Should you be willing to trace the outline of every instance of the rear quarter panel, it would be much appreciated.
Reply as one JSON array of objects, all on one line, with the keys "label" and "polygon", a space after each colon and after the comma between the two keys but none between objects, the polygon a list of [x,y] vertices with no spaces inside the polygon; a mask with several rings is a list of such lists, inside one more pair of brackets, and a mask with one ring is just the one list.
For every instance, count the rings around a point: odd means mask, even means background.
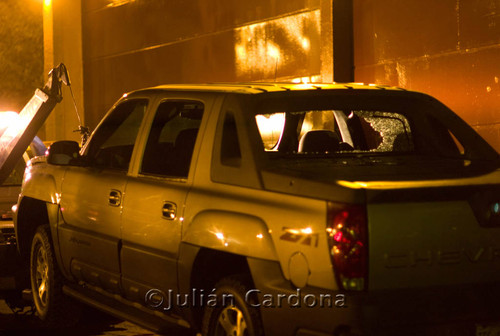
[{"label": "rear quarter panel", "polygon": [[210,172],[214,142],[219,114],[218,111],[211,115],[195,164],[193,186],[188,195],[183,216],[184,223],[182,236],[183,242],[252,257],[278,261],[285,278],[290,280],[290,268],[294,269],[292,256],[301,255],[300,259],[305,261],[304,271],[308,285],[324,288],[333,289],[337,288],[328,251],[326,232],[326,202],[322,200],[253,188],[212,182]]}]

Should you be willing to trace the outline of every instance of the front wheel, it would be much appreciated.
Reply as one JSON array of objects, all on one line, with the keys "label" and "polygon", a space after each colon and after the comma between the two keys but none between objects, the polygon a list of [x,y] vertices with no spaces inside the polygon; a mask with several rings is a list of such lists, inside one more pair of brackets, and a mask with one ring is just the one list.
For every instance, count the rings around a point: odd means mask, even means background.
[{"label": "front wheel", "polygon": [[202,330],[204,336],[260,336],[264,335],[259,309],[251,306],[251,302],[246,302],[247,298],[248,288],[244,280],[234,277],[230,277],[224,279],[217,283],[215,294],[217,298],[217,304],[214,306],[206,307],[203,319]]},{"label": "front wheel", "polygon": [[30,274],[31,286],[35,308],[39,317],[45,325],[51,327],[72,324],[76,322],[76,308],[74,303],[64,295],[62,290],[63,280],[62,275],[58,267],[50,237],[50,229],[48,225],[39,226],[32,240],[30,264]]}]

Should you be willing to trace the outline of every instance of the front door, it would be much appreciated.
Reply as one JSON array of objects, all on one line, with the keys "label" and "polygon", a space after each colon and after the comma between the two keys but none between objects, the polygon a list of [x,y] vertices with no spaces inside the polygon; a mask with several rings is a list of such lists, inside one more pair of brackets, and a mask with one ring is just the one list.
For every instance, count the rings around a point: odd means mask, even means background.
[{"label": "front door", "polygon": [[62,222],[58,229],[61,252],[64,268],[79,280],[119,293],[119,245],[121,234],[121,216],[123,208],[123,200],[127,174],[137,136],[147,105],[147,99],[133,99],[121,103],[112,110],[98,127],[90,140],[83,156],[86,163],[84,167],[69,167],[64,178],[60,203]]}]

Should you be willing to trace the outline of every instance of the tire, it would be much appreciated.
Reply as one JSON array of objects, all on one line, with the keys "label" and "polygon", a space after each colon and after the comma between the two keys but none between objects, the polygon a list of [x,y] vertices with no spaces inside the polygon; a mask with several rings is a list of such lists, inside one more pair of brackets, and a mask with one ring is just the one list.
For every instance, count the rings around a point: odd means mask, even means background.
[{"label": "tire", "polygon": [[68,326],[76,324],[78,320],[78,309],[73,301],[64,295],[62,290],[63,284],[63,277],[58,267],[51,241],[50,234],[50,229],[48,225],[44,225],[38,227],[32,241],[30,260],[30,277],[33,300],[37,315],[42,322],[43,326],[51,328],[56,327]]},{"label": "tire", "polygon": [[[264,334],[259,309],[250,305],[253,302],[247,302],[245,296],[248,291],[248,287],[244,278],[236,277],[231,277],[223,279],[216,284],[216,289],[215,293],[217,300],[216,306],[211,305],[205,308],[202,325],[202,332],[204,336],[263,336]],[[234,299],[227,299],[231,295]]]}]

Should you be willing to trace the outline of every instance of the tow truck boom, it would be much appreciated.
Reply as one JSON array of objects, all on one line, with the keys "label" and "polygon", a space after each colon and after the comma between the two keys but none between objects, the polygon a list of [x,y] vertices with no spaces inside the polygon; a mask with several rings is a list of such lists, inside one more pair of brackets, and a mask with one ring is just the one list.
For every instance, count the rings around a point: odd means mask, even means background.
[{"label": "tow truck boom", "polygon": [[34,94],[19,114],[20,115],[19,122],[9,125],[3,134],[0,134],[0,185],[8,178],[11,172],[26,150],[38,131],[54,108],[62,99],[61,82],[68,86],[70,82],[67,70],[64,64],[61,63],[49,72],[48,79],[45,85],[42,89],[36,89]]}]

